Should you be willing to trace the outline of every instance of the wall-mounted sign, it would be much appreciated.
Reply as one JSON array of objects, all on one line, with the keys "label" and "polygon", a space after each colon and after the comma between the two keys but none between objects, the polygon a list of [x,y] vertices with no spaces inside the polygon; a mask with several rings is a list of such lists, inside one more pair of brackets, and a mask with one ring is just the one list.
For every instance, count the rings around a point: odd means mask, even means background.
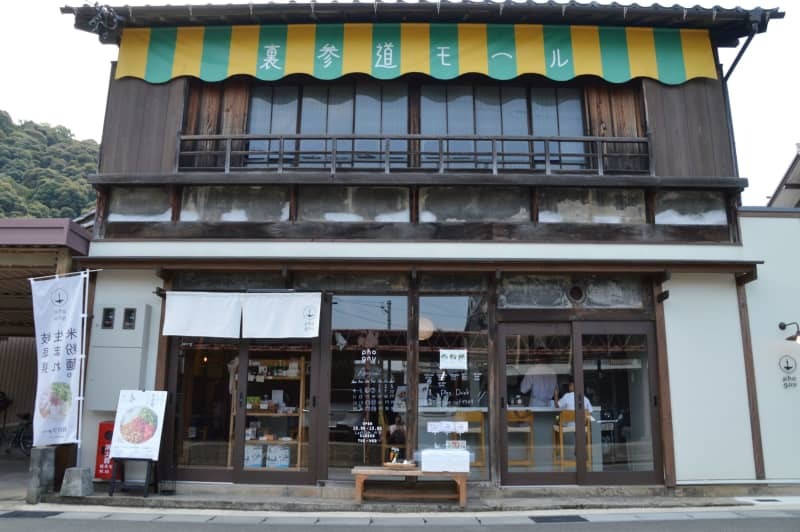
[{"label": "wall-mounted sign", "polygon": [[797,362],[791,355],[784,355],[779,360],[779,367],[783,374],[782,377],[782,385],[784,389],[796,389],[798,386],[798,378],[795,374],[797,369]]},{"label": "wall-mounted sign", "polygon": [[120,458],[158,460],[167,394],[167,391],[155,391],[121,390],[119,396],[110,451],[110,458]]},{"label": "wall-mounted sign", "polygon": [[440,369],[467,370],[467,362],[468,358],[466,349],[440,349]]}]

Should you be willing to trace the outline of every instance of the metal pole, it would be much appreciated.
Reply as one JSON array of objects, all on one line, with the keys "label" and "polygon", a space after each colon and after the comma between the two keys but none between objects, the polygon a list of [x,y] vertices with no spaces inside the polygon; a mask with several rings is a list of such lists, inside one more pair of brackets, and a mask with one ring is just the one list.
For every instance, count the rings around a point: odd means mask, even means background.
[{"label": "metal pole", "polygon": [[88,321],[89,277],[89,270],[83,270],[82,274],[84,286],[84,294],[82,320],[82,332],[81,351],[79,373],[79,397],[78,395],[79,404],[77,426],[77,450],[76,467],[80,467],[81,463],[82,421],[84,405],[86,353],[86,338]]}]

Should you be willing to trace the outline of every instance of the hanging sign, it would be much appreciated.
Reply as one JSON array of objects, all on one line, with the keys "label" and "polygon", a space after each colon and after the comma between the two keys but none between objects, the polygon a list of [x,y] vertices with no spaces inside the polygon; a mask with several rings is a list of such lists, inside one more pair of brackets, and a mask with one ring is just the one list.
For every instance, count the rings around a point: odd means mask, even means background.
[{"label": "hanging sign", "polygon": [[440,349],[440,369],[467,370],[467,349]]},{"label": "hanging sign", "polygon": [[31,284],[37,351],[37,381],[36,400],[33,423],[34,431],[34,447],[78,442],[78,422],[80,406],[80,376],[83,354],[83,319],[85,315],[84,293],[87,273],[45,280],[31,280]]},{"label": "hanging sign", "polygon": [[120,458],[158,460],[167,394],[167,391],[155,391],[121,390],[119,396],[110,451],[110,458]]}]

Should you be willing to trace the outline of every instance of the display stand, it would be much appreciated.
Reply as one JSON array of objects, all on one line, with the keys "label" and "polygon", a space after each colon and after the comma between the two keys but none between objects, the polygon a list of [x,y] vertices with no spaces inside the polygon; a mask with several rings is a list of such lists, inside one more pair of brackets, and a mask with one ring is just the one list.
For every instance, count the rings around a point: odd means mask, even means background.
[{"label": "display stand", "polygon": [[[111,478],[109,486],[109,497],[113,496],[117,483],[122,490],[138,487],[143,487],[143,497],[147,497],[149,493],[149,488],[152,480],[155,494],[159,494],[158,470],[157,461],[146,459],[120,458],[111,458],[112,467]],[[125,462],[146,462],[146,468],[145,477],[144,481],[127,481],[125,478]],[[121,476],[121,480],[117,480],[118,475]]]}]

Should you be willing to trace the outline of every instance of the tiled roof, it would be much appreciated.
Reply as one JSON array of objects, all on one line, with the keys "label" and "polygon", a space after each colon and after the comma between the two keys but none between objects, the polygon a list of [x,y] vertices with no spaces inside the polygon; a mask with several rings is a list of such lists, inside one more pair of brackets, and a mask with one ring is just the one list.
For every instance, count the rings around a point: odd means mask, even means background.
[{"label": "tiled roof", "polygon": [[[766,31],[769,20],[783,18],[785,14],[777,8],[727,8],[719,7],[645,5],[570,1],[566,2],[525,0],[398,1],[304,2],[291,0],[287,3],[272,2],[253,4],[141,6],[122,6],[113,8],[128,27],[289,23],[378,22],[462,22],[519,23],[698,28],[709,28],[713,42],[721,46],[735,45],[738,38],[757,32]],[[74,13],[77,28],[89,31],[89,22],[95,14],[95,7],[86,5],[82,7],[63,7],[62,13]]]}]

